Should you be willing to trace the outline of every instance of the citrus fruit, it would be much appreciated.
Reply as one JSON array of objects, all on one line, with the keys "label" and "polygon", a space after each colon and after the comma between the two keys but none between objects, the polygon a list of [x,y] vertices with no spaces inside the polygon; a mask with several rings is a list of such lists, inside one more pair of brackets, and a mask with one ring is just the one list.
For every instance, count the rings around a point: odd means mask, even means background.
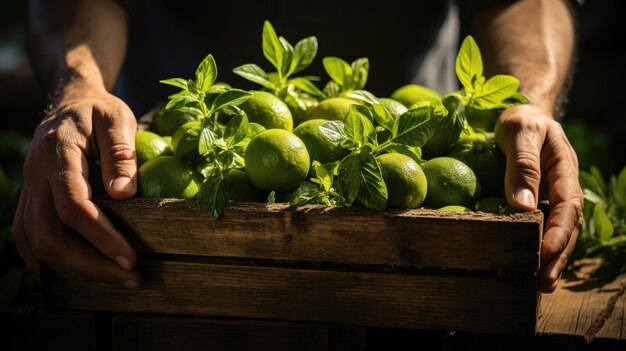
[{"label": "citrus fruit", "polygon": [[483,141],[466,142],[457,144],[450,153],[450,157],[456,158],[469,166],[474,172],[480,181],[482,186],[482,197],[496,197],[504,195],[504,182],[506,166],[506,159],[504,155],[497,146],[493,137],[488,137]]},{"label": "citrus fruit", "polygon": [[377,159],[380,165],[383,179],[387,187],[388,197],[388,207],[401,209],[416,208],[422,204],[426,196],[428,188],[426,176],[417,162],[405,155],[397,153],[389,153],[378,156]]},{"label": "citrus fruit", "polygon": [[293,130],[293,118],[289,107],[281,100],[273,94],[263,91],[252,91],[252,96],[245,102],[238,106],[246,112],[249,122],[257,123],[268,129],[272,129],[276,128],[291,131]]},{"label": "citrus fruit", "polygon": [[171,148],[174,155],[181,158],[194,158],[199,155],[198,146],[201,130],[201,121],[192,121],[184,124],[178,128],[172,137],[171,144]]},{"label": "citrus fruit", "polygon": [[359,103],[355,101],[347,98],[338,97],[334,97],[322,101],[314,108],[310,112],[307,117],[307,119],[314,119],[337,120],[343,121],[345,117],[348,113],[351,105]]},{"label": "citrus fruit", "polygon": [[393,117],[395,119],[396,119],[402,114],[408,110],[407,106],[406,106],[398,101],[391,98],[380,98],[378,99],[382,106],[386,108],[390,113]]},{"label": "citrus fruit", "polygon": [[408,84],[404,86],[399,88],[393,92],[389,97],[397,101],[398,101],[408,107],[409,107],[418,102],[424,101],[428,101],[434,97],[440,99],[441,97],[438,93],[428,88],[421,85],[413,84]]},{"label": "citrus fruit", "polygon": [[300,138],[304,142],[310,157],[311,161],[316,160],[322,163],[326,163],[340,160],[348,154],[348,151],[335,143],[320,131],[319,127],[328,121],[323,119],[312,119],[304,122],[294,129],[294,134]]},{"label": "citrus fruit", "polygon": [[173,135],[178,128],[182,125],[188,122],[197,120],[194,116],[190,114],[175,110],[168,110],[162,109],[155,114],[153,121],[150,127],[151,131],[159,135],[164,136],[169,136]]},{"label": "citrus fruit", "polygon": [[266,191],[285,191],[295,187],[306,178],[310,167],[310,158],[305,145],[300,138],[288,131],[280,129],[270,129],[260,133],[251,140],[244,155],[247,174],[253,183],[260,189]]},{"label": "citrus fruit", "polygon": [[320,189],[320,186],[309,181],[302,181],[297,187],[288,191],[277,194],[277,200],[280,202],[286,202],[291,203],[295,200],[301,195],[305,195]]},{"label": "citrus fruit", "polygon": [[170,198],[191,199],[195,197],[201,185],[201,177],[189,164],[178,158],[170,156],[158,156],[143,164],[138,170],[139,176],[139,193],[141,197],[158,198]]},{"label": "citrus fruit", "polygon": [[227,172],[224,176],[224,179],[228,185],[230,197],[230,200],[237,202],[264,202],[266,195],[254,186],[250,180],[246,172],[241,170],[233,169]]},{"label": "citrus fruit", "polygon": [[471,168],[459,160],[449,157],[439,157],[430,160],[421,165],[422,169],[426,175],[428,188],[425,204],[432,207],[439,208],[450,205],[458,205],[473,208],[476,202],[480,198],[481,192],[481,188],[480,183]]},{"label": "citrus fruit", "polygon": [[294,124],[294,128],[295,127],[307,120],[309,114],[319,103],[316,99],[310,98],[302,99],[306,107],[302,108],[290,95],[285,98],[285,102],[289,108],[292,114]]},{"label": "citrus fruit", "polygon": [[445,206],[438,209],[439,211],[450,212],[471,212],[473,211],[469,208],[463,206],[455,205],[447,205],[449,206]]},{"label": "citrus fruit", "polygon": [[501,197],[490,197],[484,198],[479,200],[476,204],[476,211],[487,212],[497,214],[503,214],[508,205],[505,199]]},{"label": "citrus fruit", "polygon": [[157,134],[149,131],[138,131],[135,135],[135,145],[137,160],[137,165],[140,166],[147,161],[157,156],[162,156],[171,155],[171,151],[167,141]]}]

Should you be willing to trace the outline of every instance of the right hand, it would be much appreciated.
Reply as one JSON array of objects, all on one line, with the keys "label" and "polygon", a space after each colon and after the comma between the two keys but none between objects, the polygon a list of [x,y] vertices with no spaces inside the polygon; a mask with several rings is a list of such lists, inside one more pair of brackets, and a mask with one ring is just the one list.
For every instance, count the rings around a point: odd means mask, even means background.
[{"label": "right hand", "polygon": [[134,141],[136,129],[136,119],[128,106],[101,86],[90,84],[76,77],[61,90],[61,97],[48,112],[37,128],[24,162],[24,182],[13,224],[13,234],[19,254],[31,270],[38,272],[41,261],[54,269],[75,278],[111,283],[130,288],[139,288],[143,279],[135,268],[137,260],[136,254],[122,233],[117,230],[103,212],[91,200],[92,194],[89,182],[89,161],[100,159],[105,190],[114,199],[126,199],[135,196],[137,185],[137,168]]}]

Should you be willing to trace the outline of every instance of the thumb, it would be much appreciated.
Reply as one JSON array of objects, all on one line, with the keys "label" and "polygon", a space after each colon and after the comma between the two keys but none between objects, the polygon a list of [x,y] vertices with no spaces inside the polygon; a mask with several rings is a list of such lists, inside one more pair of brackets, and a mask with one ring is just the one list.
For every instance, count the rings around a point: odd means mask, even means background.
[{"label": "thumb", "polygon": [[501,146],[506,157],[505,194],[507,201],[511,206],[524,210],[532,210],[537,208],[539,189],[541,178],[540,153],[542,143],[538,139],[536,135],[525,135],[521,133],[513,137],[513,142],[509,142]]},{"label": "thumb", "polygon": [[135,134],[137,126],[135,117],[128,107],[122,103],[124,108],[116,109],[114,113],[108,111],[94,118],[94,123],[98,145],[100,152],[103,182],[107,192],[110,196],[116,199],[125,199],[135,196],[137,189],[137,165],[135,149]]}]

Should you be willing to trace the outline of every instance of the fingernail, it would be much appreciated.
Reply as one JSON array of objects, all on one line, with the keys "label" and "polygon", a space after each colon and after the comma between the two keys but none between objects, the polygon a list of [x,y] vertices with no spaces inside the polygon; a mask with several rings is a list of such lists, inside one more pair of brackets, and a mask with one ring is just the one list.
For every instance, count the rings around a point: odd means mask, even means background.
[{"label": "fingernail", "polygon": [[533,193],[528,189],[524,188],[520,188],[515,192],[514,197],[516,201],[517,202],[522,205],[529,208],[535,208],[536,205],[535,202]]},{"label": "fingernail", "polygon": [[121,176],[116,178],[111,182],[111,189],[118,192],[132,192],[135,190],[135,186],[131,178],[125,176]]},{"label": "fingernail", "polygon": [[124,281],[122,284],[123,287],[131,289],[138,289],[139,287],[138,283],[134,281],[130,280],[126,280],[128,281]]},{"label": "fingernail", "polygon": [[131,270],[132,268],[129,260],[122,256],[116,256],[115,259],[118,264],[122,267],[127,270]]}]

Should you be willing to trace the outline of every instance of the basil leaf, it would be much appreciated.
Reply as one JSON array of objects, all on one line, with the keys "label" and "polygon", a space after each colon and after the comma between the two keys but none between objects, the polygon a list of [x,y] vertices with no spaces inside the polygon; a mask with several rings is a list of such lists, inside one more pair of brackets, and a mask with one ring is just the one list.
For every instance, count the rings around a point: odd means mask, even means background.
[{"label": "basil leaf", "polygon": [[606,194],[608,194],[608,187],[604,177],[598,167],[594,165],[593,164],[590,168],[590,173],[601,190],[600,194],[604,195],[606,198]]},{"label": "basil leaf", "polygon": [[626,166],[620,172],[617,178],[616,185],[614,188],[614,197],[618,205],[626,212]]},{"label": "basil leaf", "polygon": [[343,121],[331,120],[333,121],[328,121],[319,126],[318,129],[323,136],[335,147],[341,146],[343,142],[347,140],[347,136],[344,131],[345,127]]},{"label": "basil leaf", "polygon": [[215,112],[222,110],[226,107],[231,106],[237,106],[246,101],[253,95],[248,92],[242,90],[236,89],[232,89],[224,92],[218,95],[212,103],[211,108],[212,111]]},{"label": "basil leaf", "polygon": [[188,89],[187,80],[180,78],[173,78],[169,79],[161,80],[159,82],[163,84],[169,85],[180,88],[186,90]]},{"label": "basil leaf", "polygon": [[268,195],[268,196],[266,200],[267,205],[268,204],[272,204],[276,202],[275,191],[271,191]]},{"label": "basil leaf", "polygon": [[332,177],[325,167],[321,163],[317,161],[313,161],[312,165],[313,175],[311,181],[320,185],[321,185],[324,191],[329,191],[333,185],[333,181]]},{"label": "basil leaf", "polygon": [[291,65],[292,66],[291,70],[292,74],[297,73],[303,70],[309,66],[313,61],[317,53],[318,47],[318,43],[316,37],[312,36],[303,39],[296,43],[294,51],[294,58]]},{"label": "basil leaf", "polygon": [[597,205],[606,206],[606,200],[600,195],[590,189],[583,189],[584,198],[588,201],[593,203]]},{"label": "basil leaf", "polygon": [[186,90],[181,90],[181,91],[168,97],[169,101],[165,107],[168,110],[172,110],[174,106],[179,105],[184,105],[190,103],[195,103],[199,102],[197,96]]},{"label": "basil leaf", "polygon": [[379,164],[375,157],[371,153],[361,152],[359,155],[361,167],[360,168],[360,176],[362,177],[361,186],[358,195],[358,199],[368,208],[380,211],[384,211],[387,207],[388,194],[387,189],[382,176],[382,172]]},{"label": "basil leaf", "polygon": [[307,78],[300,77],[296,77],[288,80],[288,84],[293,84],[297,88],[302,91],[311,95],[320,97],[325,94]]},{"label": "basil leaf", "polygon": [[211,128],[209,124],[207,119],[202,121],[202,126],[200,131],[198,149],[200,155],[206,155],[212,153],[215,147],[215,144],[217,137]]},{"label": "basil leaf", "polygon": [[210,54],[205,57],[198,67],[196,71],[196,78],[195,82],[198,90],[203,93],[206,93],[214,82],[217,76],[217,69],[215,61],[212,55]]},{"label": "basil leaf", "polygon": [[323,89],[324,96],[328,98],[340,96],[341,92],[341,87],[334,81],[332,80],[327,83]]},{"label": "basil leaf", "polygon": [[601,241],[607,241],[612,237],[614,233],[614,229],[609,218],[608,217],[603,207],[599,205],[595,205],[593,212],[593,218],[595,230],[597,234]]},{"label": "basil leaf", "polygon": [[421,147],[431,138],[438,126],[441,118],[431,106],[425,106],[412,109],[407,111],[398,117],[394,123],[392,134],[392,142],[412,146],[417,146]]},{"label": "basil leaf", "polygon": [[399,153],[410,157],[419,164],[423,163],[421,148],[419,147],[415,147],[402,144],[390,143],[385,146],[381,151],[384,151],[390,153]]},{"label": "basil leaf", "polygon": [[442,101],[443,106],[445,107],[448,113],[442,120],[437,130],[442,130],[447,133],[446,143],[448,146],[452,146],[457,143],[460,135],[464,129],[466,123],[465,106],[462,100],[457,95],[447,95]]},{"label": "basil leaf", "polygon": [[503,101],[501,102],[499,107],[502,108],[507,108],[519,105],[526,104],[530,103],[530,100],[525,96],[519,92],[515,92],[511,97],[507,98]]},{"label": "basil leaf", "polygon": [[459,80],[465,89],[472,92],[475,88],[474,81],[483,75],[483,64],[480,51],[472,36],[468,35],[464,40],[459,50],[456,61],[456,73]]},{"label": "basil leaf", "polygon": [[232,146],[237,144],[241,141],[247,136],[248,132],[248,127],[249,125],[247,116],[244,111],[240,110],[241,112],[231,119],[226,126],[224,132],[224,138],[227,144],[228,148],[231,148]]},{"label": "basil leaf", "polygon": [[294,54],[294,50],[292,46],[284,37],[280,36],[279,39],[281,46],[283,54],[283,61],[281,65],[281,72],[284,77],[288,76],[292,73],[291,70],[293,59]]},{"label": "basil leaf", "polygon": [[256,64],[245,64],[240,66],[233,69],[233,73],[234,73],[248,80],[258,84],[268,89],[275,90],[276,86],[270,81],[266,72]]},{"label": "basil leaf", "polygon": [[352,75],[352,80],[353,86],[349,88],[358,90],[364,88],[366,84],[368,78],[369,68],[369,62],[368,58],[360,58],[351,63]]},{"label": "basil leaf", "polygon": [[374,121],[380,126],[387,130],[392,131],[393,129],[394,119],[390,112],[386,108],[380,104],[373,104],[372,109]]},{"label": "basil leaf", "polygon": [[350,91],[346,96],[354,100],[365,103],[367,105],[379,104],[380,103],[376,96],[371,93],[371,92],[364,90],[353,90],[355,91]]},{"label": "basil leaf", "polygon": [[230,196],[230,190],[227,183],[221,174],[215,173],[208,177],[201,187],[198,194],[198,198],[203,201],[210,216],[214,219],[220,218],[228,203]]},{"label": "basil leaf", "polygon": [[349,206],[353,204],[357,197],[361,186],[361,177],[359,176],[361,171],[360,152],[358,151],[354,151],[343,159],[339,165],[337,173],[338,173],[337,178],[335,182],[338,192],[342,195],[345,200],[347,205]]},{"label": "basil leaf", "polygon": [[323,65],[327,73],[331,78],[334,81],[340,86],[343,87],[347,80],[351,80],[352,72],[352,68],[347,62],[340,58],[336,57],[325,57],[323,60]]},{"label": "basil leaf", "polygon": [[474,98],[473,103],[478,105],[481,109],[493,109],[501,107],[502,102],[513,95],[517,90],[519,86],[519,80],[513,76],[507,75],[496,75],[487,80],[478,93]]},{"label": "basil leaf", "polygon": [[282,72],[283,56],[283,48],[277,35],[273,27],[269,21],[265,21],[264,23],[262,35],[262,45],[263,53],[266,58],[278,71]]},{"label": "basil leaf", "polygon": [[372,144],[376,145],[376,131],[372,122],[373,118],[368,108],[362,105],[356,104],[352,104],[350,109],[344,120],[344,130],[347,138],[358,144]]}]

